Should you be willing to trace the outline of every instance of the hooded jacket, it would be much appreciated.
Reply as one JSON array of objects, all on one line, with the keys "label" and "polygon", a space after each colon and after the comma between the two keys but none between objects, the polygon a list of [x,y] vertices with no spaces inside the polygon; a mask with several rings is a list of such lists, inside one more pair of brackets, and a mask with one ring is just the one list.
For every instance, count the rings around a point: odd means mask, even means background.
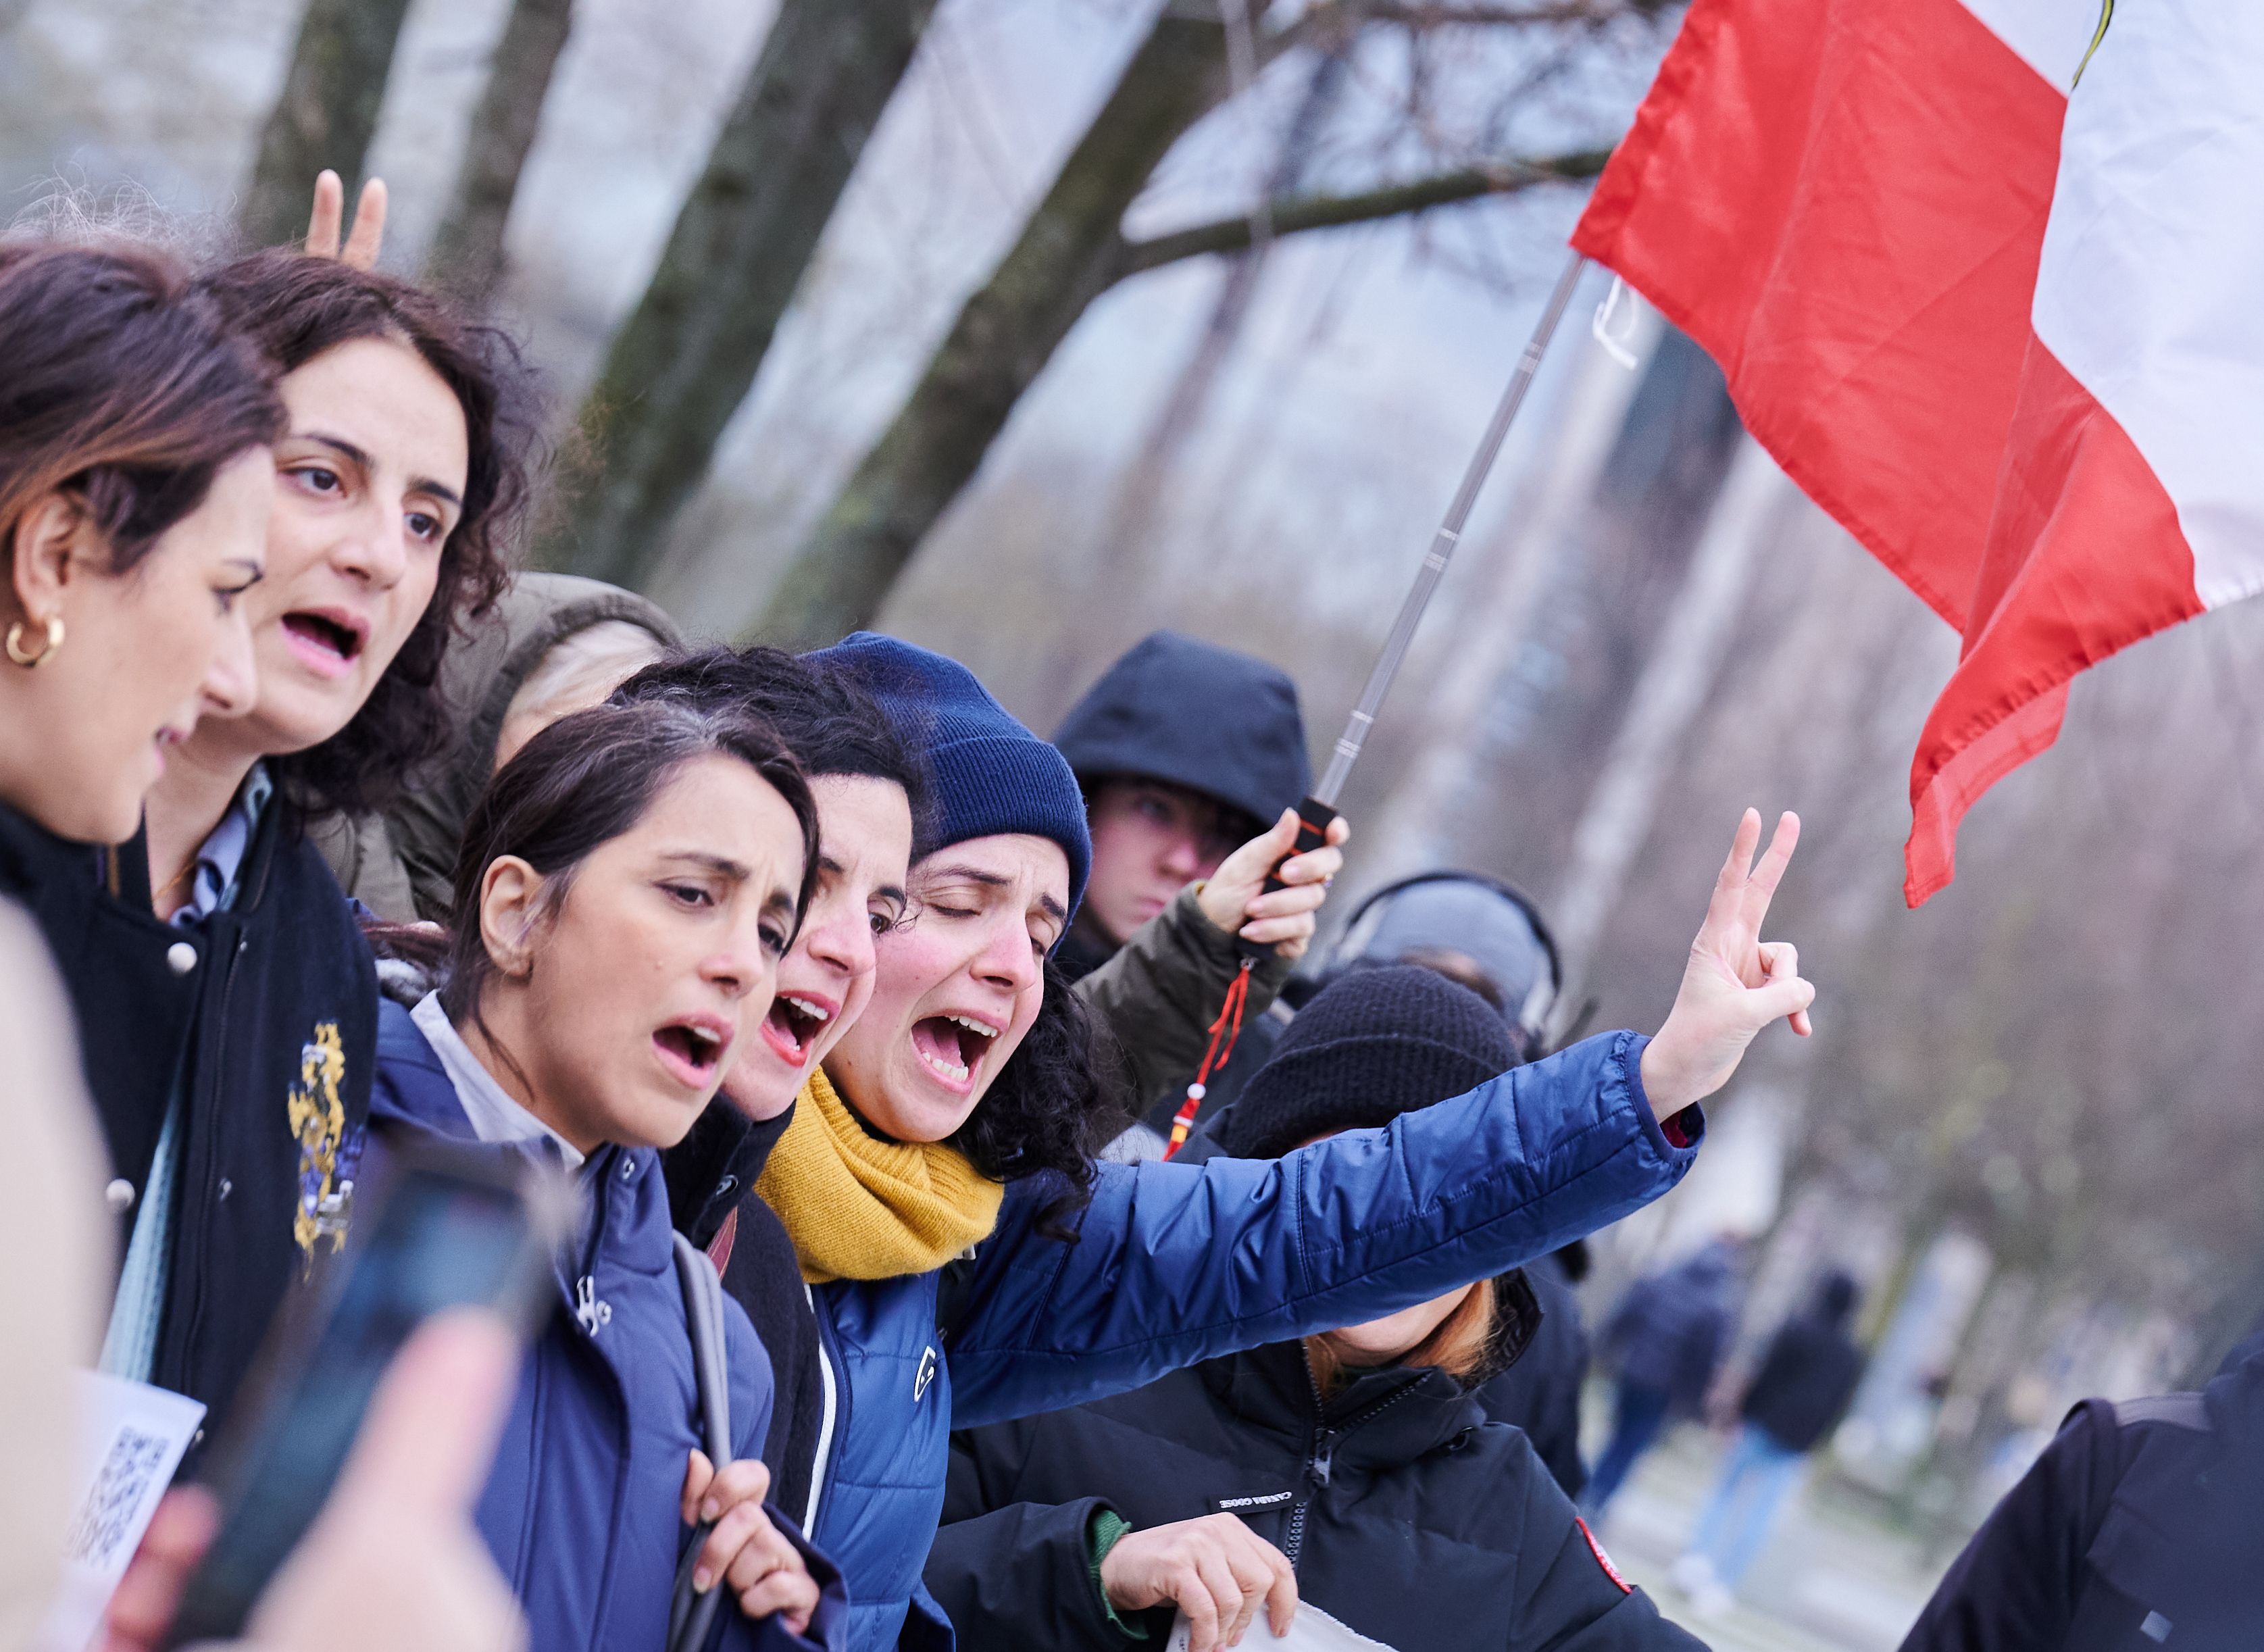
[{"label": "hooded jacket", "polygon": [[1760,1425],[1778,1444],[1794,1452],[1809,1452],[1831,1432],[1853,1397],[1863,1368],[1863,1358],[1846,1327],[1852,1300],[1837,1313],[1830,1298],[1787,1320],[1773,1336],[1760,1365],[1745,1390],[1739,1412],[1745,1420]]},{"label": "hooded jacket", "polygon": [[1510,1268],[1632,1212],[1676,1184],[1694,1157],[1695,1109],[1679,1146],[1653,1120],[1638,1078],[1643,1038],[1624,1032],[1600,1036],[1377,1131],[1351,1132],[1276,1160],[1102,1165],[1074,1244],[1044,1237],[1037,1224],[1055,1190],[1041,1178],[1009,1184],[998,1228],[954,1281],[953,1304],[940,1314],[941,1272],[812,1286],[831,1405],[816,1467],[812,1539],[843,1567],[853,1600],[846,1645],[865,1652],[896,1647],[941,1652],[954,1645],[949,1625],[921,1582],[921,1568],[943,1509],[950,1430],[1010,1420],[1126,1391],[1210,1357],[1375,1317]]},{"label": "hooded jacket", "polygon": [[[657,1153],[607,1146],[584,1164],[582,1226],[556,1270],[557,1298],[531,1345],[475,1521],[527,1617],[531,1645],[548,1652],[663,1652],[678,1568],[693,1532],[680,1519],[680,1496],[689,1452],[705,1447],[695,1428],[697,1383]],[[458,1141],[477,1139],[445,1066],[407,1010],[389,999],[381,1006],[378,1076],[372,1110],[381,1144],[398,1132],[424,1132]],[[772,1619],[751,1623],[728,1600],[719,1613],[718,1645],[776,1651],[836,1645],[845,1606],[838,1570],[802,1540],[797,1526],[773,1506],[770,1516],[802,1552],[825,1595],[806,1640]],[[759,1456],[773,1408],[768,1360],[744,1313],[725,1301],[730,1421],[738,1457]]]},{"label": "hooded jacket", "polygon": [[446,652],[439,684],[454,736],[446,750],[381,815],[330,818],[316,835],[342,887],[380,917],[393,921],[448,921],[461,830],[491,776],[497,743],[512,699],[557,645],[598,625],[620,621],[648,632],[663,651],[678,646],[680,633],[665,612],[643,597],[580,576],[530,571],[519,575],[490,612]]},{"label": "hooded jacket", "polygon": [[1136,1530],[1233,1511],[1285,1554],[1297,1575],[1300,1596],[1359,1633],[1392,1647],[1436,1652],[1575,1651],[1699,1646],[1618,1579],[1522,1433],[1489,1417],[1475,1390],[1516,1358],[1530,1331],[1530,1297],[1516,1287],[1499,1289],[1488,1363],[1464,1382],[1440,1370],[1394,1366],[1362,1373],[1324,1402],[1299,1342],[1285,1342],[1212,1359],[1128,1394],[1069,1410],[954,1435],[946,1522],[928,1558],[925,1579],[969,1643],[1001,1652],[1116,1652],[1142,1643],[1161,1648],[1169,1610],[1119,1618],[1109,1612],[1094,1575],[1089,1532],[1104,1504]]},{"label": "hooded jacket", "polygon": [[370,1096],[377,1005],[375,967],[350,906],[287,806],[263,810],[237,870],[235,902],[187,929],[164,923],[153,911],[142,838],[107,852],[54,837],[17,813],[0,807],[0,891],[19,898],[39,924],[73,1004],[87,1078],[112,1167],[117,1257],[124,1257],[177,1079],[181,1102],[169,1265],[149,1380],[206,1403],[213,1423],[221,1422],[279,1306],[320,1275],[345,1237]]},{"label": "hooded jacket", "polygon": [[[1252,656],[1166,630],[1150,634],[1112,665],[1066,715],[1052,738],[1089,797],[1098,781],[1119,776],[1156,779],[1201,793],[1266,827],[1310,790],[1311,773],[1295,687],[1285,672]],[[1089,921],[1074,926],[1056,953],[1056,960],[1073,982],[1106,960],[1115,950]],[[1214,1007],[1197,1025],[1208,1024]]]},{"label": "hooded jacket", "polygon": [[1605,1351],[1616,1359],[1620,1380],[1624,1384],[1665,1395],[1676,1410],[1693,1414],[1704,1400],[1725,1344],[1736,1308],[1738,1281],[1732,1259],[1723,1244],[1709,1243],[1677,1265],[1638,1280],[1628,1293],[1604,1331]]}]

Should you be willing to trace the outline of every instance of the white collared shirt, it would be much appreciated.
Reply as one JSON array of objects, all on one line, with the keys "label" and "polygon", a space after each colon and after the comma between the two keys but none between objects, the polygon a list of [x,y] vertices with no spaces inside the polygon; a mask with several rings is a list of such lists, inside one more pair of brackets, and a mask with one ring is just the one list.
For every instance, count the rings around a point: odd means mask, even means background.
[{"label": "white collared shirt", "polygon": [[411,1018],[435,1051],[477,1138],[483,1142],[512,1142],[547,1138],[556,1143],[569,1170],[579,1170],[585,1156],[507,1093],[458,1034],[441,1005],[438,991],[427,994],[411,1011]]}]

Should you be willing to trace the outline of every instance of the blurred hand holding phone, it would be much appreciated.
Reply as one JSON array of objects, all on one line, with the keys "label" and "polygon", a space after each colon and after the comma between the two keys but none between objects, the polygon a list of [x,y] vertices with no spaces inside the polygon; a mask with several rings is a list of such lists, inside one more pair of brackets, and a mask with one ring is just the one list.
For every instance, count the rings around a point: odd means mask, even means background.
[{"label": "blurred hand holding phone", "polygon": [[214,1486],[169,1496],[112,1605],[107,1646],[116,1652],[250,1638],[262,1646],[446,1651],[523,1645],[525,1627],[469,1518],[514,1392],[522,1348],[548,1291],[552,1255],[572,1228],[574,1192],[562,1176],[421,1141],[392,1153],[374,1191],[379,1210],[325,1289],[279,1323],[214,1456]]}]

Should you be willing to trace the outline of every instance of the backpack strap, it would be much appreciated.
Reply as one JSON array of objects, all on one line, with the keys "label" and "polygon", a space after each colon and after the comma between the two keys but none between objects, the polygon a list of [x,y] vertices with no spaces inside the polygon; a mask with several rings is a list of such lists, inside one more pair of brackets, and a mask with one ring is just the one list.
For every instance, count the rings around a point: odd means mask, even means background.
[{"label": "backpack strap", "polygon": [[[672,1234],[675,1263],[684,1298],[693,1362],[701,1432],[712,1467],[718,1472],[732,1460],[723,1295],[718,1272],[705,1254],[679,1231]],[[679,1562],[671,1600],[667,1652],[694,1652],[709,1639],[718,1606],[726,1591],[717,1587],[700,1596],[693,1588],[693,1566],[713,1525],[704,1521],[696,1525]]]}]

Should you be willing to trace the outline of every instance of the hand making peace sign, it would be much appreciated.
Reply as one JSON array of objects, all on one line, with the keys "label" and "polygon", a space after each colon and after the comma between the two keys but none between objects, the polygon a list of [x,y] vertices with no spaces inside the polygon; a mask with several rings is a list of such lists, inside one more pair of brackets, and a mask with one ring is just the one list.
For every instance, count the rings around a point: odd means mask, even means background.
[{"label": "hand making peace sign", "polygon": [[1690,954],[1674,1005],[1641,1059],[1642,1081],[1656,1115],[1664,1119],[1719,1089],[1733,1073],[1749,1043],[1760,1030],[1779,1018],[1789,1018],[1794,1032],[1805,1038],[1813,1031],[1808,1013],[1816,989],[1799,975],[1796,949],[1789,942],[1761,942],[1760,927],[1798,839],[1799,820],[1791,812],[1781,815],[1767,851],[1753,862],[1761,827],[1759,811],[1748,808],[1741,820]]},{"label": "hand making peace sign", "polygon": [[315,187],[309,228],[304,249],[308,255],[319,257],[334,257],[358,270],[374,269],[381,247],[389,199],[383,180],[373,178],[365,183],[359,199],[351,236],[344,238],[345,184],[337,172],[327,168],[318,174]]}]

